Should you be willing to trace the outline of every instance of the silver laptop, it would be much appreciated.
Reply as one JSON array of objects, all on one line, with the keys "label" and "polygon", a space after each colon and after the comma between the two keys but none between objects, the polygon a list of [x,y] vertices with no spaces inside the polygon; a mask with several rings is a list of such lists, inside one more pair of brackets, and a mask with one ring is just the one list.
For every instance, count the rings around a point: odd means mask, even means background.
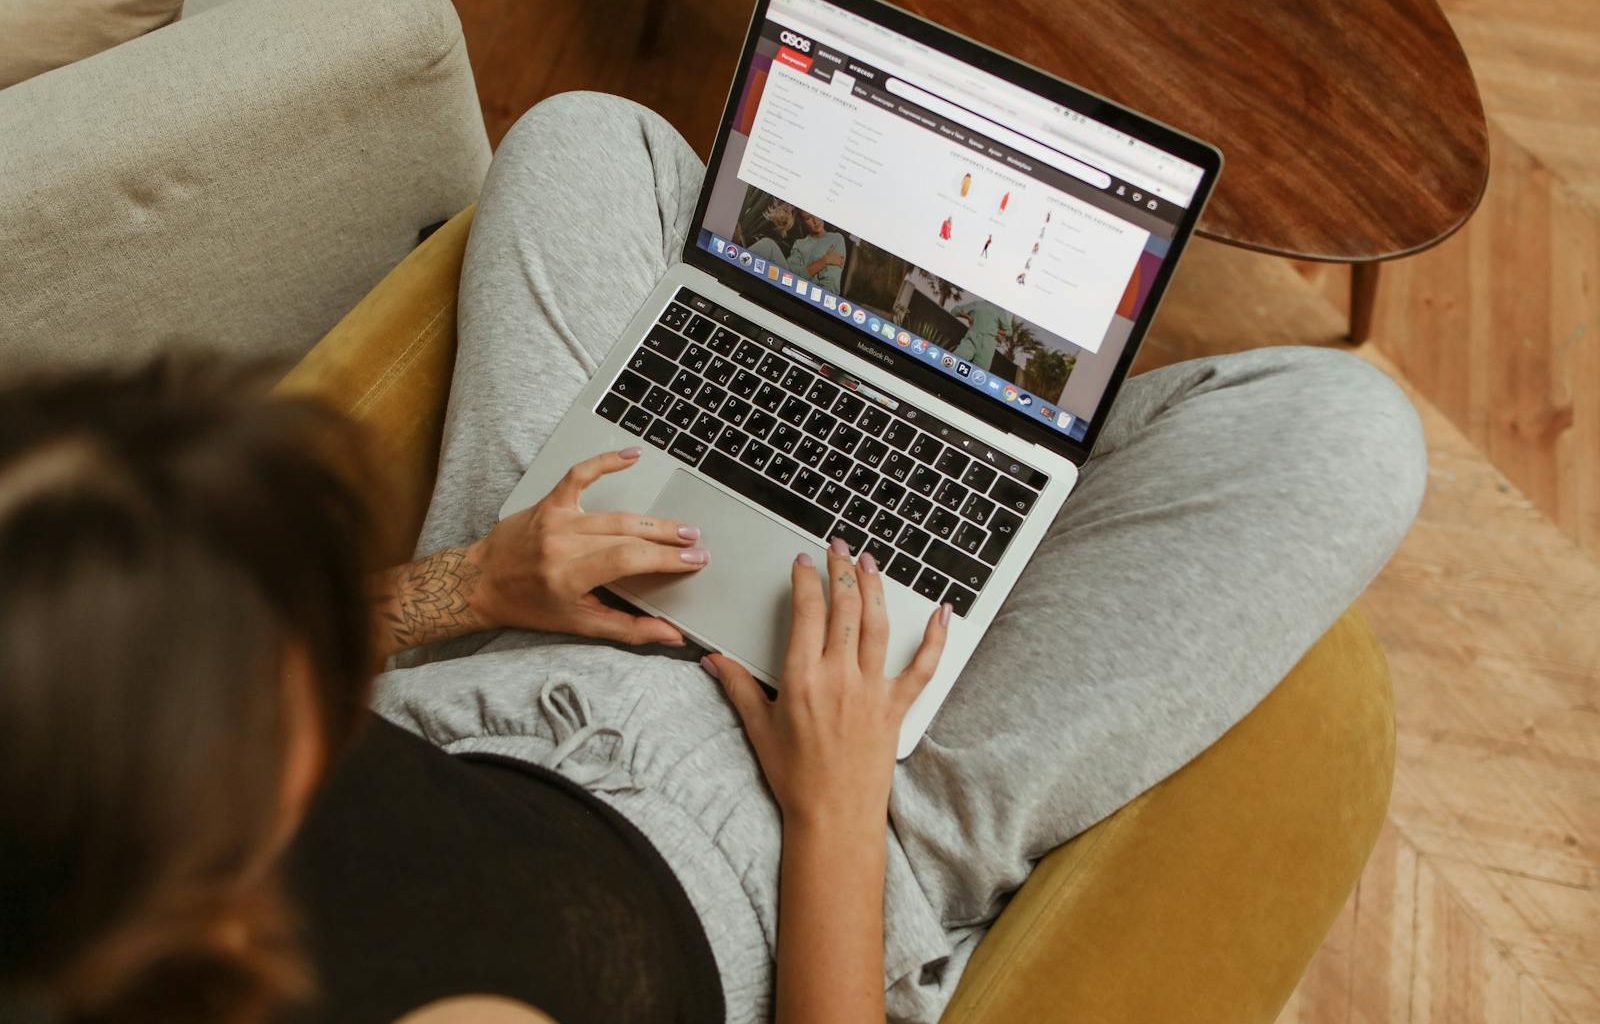
[{"label": "silver laptop", "polygon": [[539,501],[575,461],[635,443],[645,450],[638,464],[589,488],[584,507],[647,512],[699,525],[712,562],[694,575],[627,579],[611,588],[621,599],[677,625],[688,638],[739,660],[766,684],[777,685],[787,641],[791,561],[804,550],[821,564],[830,537],[874,555],[885,577],[891,623],[890,672],[909,661],[933,607],[947,601],[956,613],[938,673],[905,718],[899,756],[912,752],[1073,487],[1222,165],[1215,148],[877,0],[766,0],[758,1],[682,259],[667,271],[502,508],[503,517]]}]

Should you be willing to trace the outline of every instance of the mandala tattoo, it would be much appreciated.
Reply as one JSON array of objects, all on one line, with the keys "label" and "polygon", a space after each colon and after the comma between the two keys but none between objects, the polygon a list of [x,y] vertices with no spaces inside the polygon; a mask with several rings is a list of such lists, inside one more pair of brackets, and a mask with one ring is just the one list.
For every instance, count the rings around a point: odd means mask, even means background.
[{"label": "mandala tattoo", "polygon": [[481,575],[481,570],[467,559],[463,549],[449,549],[395,570],[393,596],[382,609],[382,617],[395,641],[403,648],[417,646],[474,629],[479,625],[469,603]]}]

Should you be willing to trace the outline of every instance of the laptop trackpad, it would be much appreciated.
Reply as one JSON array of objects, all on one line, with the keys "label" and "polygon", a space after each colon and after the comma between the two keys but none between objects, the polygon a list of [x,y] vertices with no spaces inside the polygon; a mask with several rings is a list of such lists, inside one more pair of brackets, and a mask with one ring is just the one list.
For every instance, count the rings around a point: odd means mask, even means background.
[{"label": "laptop trackpad", "polygon": [[618,589],[646,603],[705,646],[726,652],[774,681],[779,675],[787,646],[790,614],[791,566],[801,551],[811,554],[818,566],[826,566],[826,548],[815,540],[763,515],[708,483],[681,470],[674,473],[649,508],[649,512],[701,528],[701,544],[712,553],[710,565],[694,574],[641,577]]}]

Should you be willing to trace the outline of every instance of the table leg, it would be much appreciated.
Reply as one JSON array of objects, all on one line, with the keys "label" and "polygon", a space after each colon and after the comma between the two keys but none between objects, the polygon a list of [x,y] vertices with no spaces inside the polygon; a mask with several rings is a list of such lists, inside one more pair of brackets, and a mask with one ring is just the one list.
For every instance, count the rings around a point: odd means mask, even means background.
[{"label": "table leg", "polygon": [[1353,263],[1352,268],[1350,303],[1350,328],[1349,341],[1354,344],[1360,344],[1370,336],[1381,263],[1377,262]]}]

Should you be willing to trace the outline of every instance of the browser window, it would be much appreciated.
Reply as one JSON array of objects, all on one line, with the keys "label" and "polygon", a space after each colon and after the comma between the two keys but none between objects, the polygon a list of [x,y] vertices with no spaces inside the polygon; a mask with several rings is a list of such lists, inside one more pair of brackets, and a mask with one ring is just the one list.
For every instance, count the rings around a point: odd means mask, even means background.
[{"label": "browser window", "polygon": [[774,0],[762,25],[696,244],[712,254],[923,360],[967,385],[1078,440],[1084,437],[1177,227],[1202,177],[1201,168],[822,0]]}]

